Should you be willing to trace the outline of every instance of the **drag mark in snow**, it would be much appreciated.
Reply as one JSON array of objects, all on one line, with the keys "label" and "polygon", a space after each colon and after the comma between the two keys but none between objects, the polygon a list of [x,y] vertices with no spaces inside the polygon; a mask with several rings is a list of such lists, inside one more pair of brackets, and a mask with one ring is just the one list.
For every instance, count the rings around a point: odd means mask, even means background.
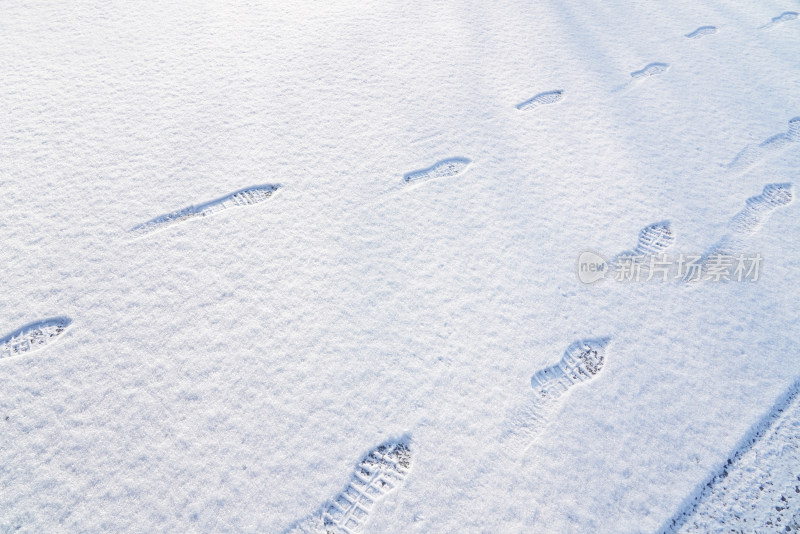
[{"label": "drag mark in snow", "polygon": [[760,27],[760,29],[764,29],[769,28],[775,25],[783,23],[794,20],[798,18],[798,12],[789,11],[783,13],[780,15],[771,19],[771,22],[765,25]]},{"label": "drag mark in snow", "polygon": [[14,356],[36,351],[55,341],[71,324],[71,319],[64,317],[59,317],[41,321],[27,325],[10,334],[5,337],[0,339],[0,359]]},{"label": "drag mark in snow", "polygon": [[782,395],[768,413],[749,430],[724,463],[685,500],[679,511],[662,526],[660,532],[670,534],[681,532],[795,532],[799,529],[800,509],[800,379]]},{"label": "drag mark in snow", "polygon": [[642,69],[631,73],[631,77],[635,80],[639,80],[648,78],[654,76],[660,75],[664,73],[669,69],[670,65],[666,63],[655,62],[649,64]]},{"label": "drag mark in snow", "polygon": [[136,226],[130,230],[134,237],[140,237],[190,219],[202,218],[232,207],[241,207],[250,206],[260,203],[269,198],[279,189],[280,185],[270,184],[243,189],[218,199],[195,206],[190,206],[177,211],[162,215],[145,223]]},{"label": "drag mark in snow", "polygon": [[466,158],[456,157],[439,161],[430,167],[405,174],[403,178],[404,182],[409,184],[427,181],[432,179],[449,177],[457,175],[463,172],[469,165],[472,161]]},{"label": "drag mark in snow", "polygon": [[371,451],[360,461],[351,477],[350,482],[342,492],[330,502],[325,504],[319,511],[295,524],[284,534],[354,534],[362,531],[376,503],[403,483],[410,470],[412,457],[408,435],[398,440],[385,442]]},{"label": "drag mark in snow", "polygon": [[564,90],[555,90],[541,93],[528,100],[517,105],[516,108],[521,111],[530,111],[540,106],[553,104],[562,101]]},{"label": "drag mark in snow", "polygon": [[534,391],[528,402],[512,411],[501,440],[502,448],[509,453],[516,456],[523,454],[551,419],[560,398],[571,388],[577,384],[589,381],[597,375],[603,367],[606,359],[605,352],[610,341],[609,337],[575,341],[567,348],[560,361],[554,365],[541,370],[534,374],[531,380],[531,384]]},{"label": "drag mark in snow", "polygon": [[757,145],[749,145],[742,150],[731,162],[723,166],[735,173],[740,174],[748,170],[757,164],[765,160],[769,157],[778,155],[790,146],[796,143],[800,142],[800,117],[796,117],[789,120],[787,132],[775,135]]},{"label": "drag mark in snow", "polygon": [[707,35],[713,34],[717,32],[717,28],[714,26],[701,26],[692,32],[684,36],[690,39],[699,39]]}]

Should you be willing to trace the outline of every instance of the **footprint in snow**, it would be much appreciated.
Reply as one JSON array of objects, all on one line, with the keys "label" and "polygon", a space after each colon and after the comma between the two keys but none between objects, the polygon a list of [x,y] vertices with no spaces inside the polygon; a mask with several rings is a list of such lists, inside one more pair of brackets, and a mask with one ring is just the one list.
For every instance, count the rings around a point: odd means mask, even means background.
[{"label": "footprint in snow", "polygon": [[442,160],[427,168],[411,172],[404,175],[403,180],[406,184],[412,184],[424,182],[434,179],[451,177],[463,173],[472,162],[468,158],[456,157]]},{"label": "footprint in snow", "polygon": [[655,62],[647,65],[641,69],[630,73],[630,80],[612,90],[612,92],[627,92],[637,85],[645,80],[653,77],[662,75],[669,70],[670,66],[669,64],[661,62]]},{"label": "footprint in snow", "polygon": [[608,263],[608,271],[605,276],[614,275],[621,269],[628,269],[630,273],[636,272],[638,277],[649,276],[650,263],[653,258],[663,253],[675,243],[675,236],[669,221],[661,221],[646,226],[639,233],[637,244],[632,250],[623,251],[612,258]]},{"label": "footprint in snow", "polygon": [[276,184],[268,184],[244,189],[215,200],[194,206],[190,206],[177,211],[162,215],[132,228],[129,233],[138,238],[188,220],[206,217],[230,208],[251,206],[263,202],[272,196],[281,186]]},{"label": "footprint in snow", "polygon": [[800,117],[796,117],[789,120],[787,132],[774,135],[757,145],[749,145],[739,152],[730,163],[722,166],[737,174],[741,174],[747,171],[756,165],[770,158],[778,155],[791,146],[795,146],[800,140]]},{"label": "footprint in snow", "polygon": [[532,98],[517,105],[516,108],[521,111],[530,111],[538,107],[545,105],[550,105],[559,102],[563,100],[563,90],[554,90],[552,91],[544,92],[537,95]]},{"label": "footprint in snow", "polygon": [[501,445],[504,451],[514,456],[522,455],[552,419],[561,398],[574,386],[592,380],[602,369],[606,360],[606,349],[610,342],[610,338],[601,338],[581,340],[572,343],[566,350],[558,363],[540,370],[533,375],[531,382],[533,393],[527,402],[513,410],[509,416],[501,440]]},{"label": "footprint in snow", "polygon": [[660,75],[664,73],[669,69],[670,65],[666,63],[656,62],[649,64],[642,69],[631,73],[631,77],[635,80],[641,80]]},{"label": "footprint in snow", "polygon": [[717,28],[714,26],[701,26],[692,32],[684,36],[690,39],[700,39],[708,35],[713,34],[717,32]]},{"label": "footprint in snow", "polygon": [[71,319],[64,317],[58,317],[29,324],[0,339],[0,359],[25,354],[39,350],[56,341],[59,336],[64,333],[71,323]]},{"label": "footprint in snow", "polygon": [[412,456],[409,436],[400,439],[387,441],[369,452],[358,464],[344,490],[331,501],[322,506],[320,510],[293,525],[285,534],[354,534],[362,532],[376,506],[386,495],[395,490],[403,483],[411,468]]},{"label": "footprint in snow", "polygon": [[798,18],[798,12],[789,11],[782,14],[771,19],[771,21],[759,29],[764,29],[772,27],[776,25],[780,24],[794,20]]},{"label": "footprint in snow", "polygon": [[670,225],[670,221],[661,221],[649,225],[640,230],[637,243],[633,250],[625,251],[614,257],[637,257],[645,259],[651,256],[663,253],[668,248],[675,242],[675,235]]},{"label": "footprint in snow", "polygon": [[791,183],[777,183],[765,185],[761,194],[747,199],[745,207],[730,219],[726,233],[701,257],[699,271],[687,272],[684,281],[691,282],[702,280],[708,271],[710,265],[720,262],[725,259],[745,252],[748,245],[747,238],[757,232],[767,221],[775,210],[788,206],[793,200],[793,189]]}]

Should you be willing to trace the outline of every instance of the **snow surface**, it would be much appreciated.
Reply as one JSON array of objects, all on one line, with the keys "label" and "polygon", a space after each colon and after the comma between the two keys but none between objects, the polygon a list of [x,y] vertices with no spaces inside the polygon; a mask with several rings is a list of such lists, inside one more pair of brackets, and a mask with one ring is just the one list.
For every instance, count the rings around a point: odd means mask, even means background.
[{"label": "snow surface", "polygon": [[[800,115],[800,6],[796,0],[758,2],[446,2],[64,2],[7,0],[0,8],[0,193],[0,345],[29,336],[24,352],[0,358],[0,532],[285,532],[348,491],[356,471],[378,445],[408,438],[413,460],[401,486],[382,495],[356,532],[659,532],[683,513],[695,514],[683,526],[733,518],[729,495],[754,491],[747,475],[695,496],[733,458],[744,469],[759,446],[741,446],[800,376],[800,255],[797,201],[773,210],[735,244],[765,258],[757,283],[580,283],[575,272],[577,255],[590,249],[609,257],[636,248],[640,230],[666,221],[673,237],[668,251],[702,254],[729,233],[728,223],[770,184],[797,184],[800,148],[788,121]],[[522,454],[506,454],[499,438],[535,393],[530,378],[555,365],[578,340],[607,339],[602,369],[557,399]],[[764,435],[766,451],[795,446],[797,409]],[[799,474],[793,451],[770,459],[769,481]],[[240,204],[236,193],[281,184],[278,193]],[[163,219],[172,223],[142,237],[130,230]],[[55,336],[36,327],[56,318],[70,323]]]},{"label": "snow surface", "polygon": [[767,532],[800,530],[800,468],[800,403],[797,398],[800,391],[799,380],[776,405],[763,423],[739,446],[739,451],[703,489],[696,506],[687,506],[681,515],[669,525],[670,529],[680,528],[680,532]]}]

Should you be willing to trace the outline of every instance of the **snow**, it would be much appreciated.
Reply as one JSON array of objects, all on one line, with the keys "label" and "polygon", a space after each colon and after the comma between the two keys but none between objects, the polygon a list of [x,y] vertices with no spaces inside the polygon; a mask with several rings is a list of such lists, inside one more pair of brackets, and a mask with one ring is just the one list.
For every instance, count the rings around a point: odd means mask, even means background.
[{"label": "snow", "polygon": [[[379,498],[355,532],[658,532],[685,513],[685,526],[732,520],[736,495],[749,495],[759,522],[778,493],[752,498],[754,479],[781,484],[797,473],[797,407],[792,403],[751,449],[741,447],[800,376],[797,318],[800,311],[797,201],[759,212],[758,226],[735,237],[736,253],[759,253],[765,260],[757,283],[579,282],[575,260],[586,250],[608,257],[643,249],[636,236],[655,223],[670,230],[668,253],[703,254],[732,232],[728,224],[771,184],[788,184],[796,197],[800,149],[789,121],[800,116],[797,1],[756,3],[498,2],[187,3],[9,2],[1,7],[0,164],[0,347],[30,339],[0,362],[0,532],[287,532],[348,491],[356,469],[379,444],[407,443],[413,459],[402,483]],[[532,376],[559,363],[578,341],[609,338],[600,369],[537,412]],[[698,490],[734,458],[734,469],[750,469],[763,450],[765,470],[732,475],[697,502]],[[509,454],[501,440],[521,414],[533,431],[523,452]],[[242,204],[236,195],[251,190],[276,192]],[[54,319],[69,325],[55,336],[44,330]],[[131,229],[167,221],[145,236]]]},{"label": "snow", "polygon": [[739,531],[796,531],[800,526],[800,475],[797,471],[800,460],[800,405],[797,401],[800,385],[797,381],[779,400],[770,412],[737,447],[737,452],[711,481],[701,488],[693,502],[668,526],[686,532],[729,532],[735,529]]}]

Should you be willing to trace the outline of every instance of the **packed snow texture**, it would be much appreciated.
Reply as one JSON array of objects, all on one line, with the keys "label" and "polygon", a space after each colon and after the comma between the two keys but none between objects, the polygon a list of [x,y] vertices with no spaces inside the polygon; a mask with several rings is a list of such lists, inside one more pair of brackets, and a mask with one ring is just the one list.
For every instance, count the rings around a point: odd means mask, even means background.
[{"label": "packed snow texture", "polygon": [[[657,532],[686,515],[685,527],[736,522],[774,519],[796,470],[796,407],[736,461],[738,471],[704,489],[800,375],[800,260],[798,203],[793,200],[800,164],[800,44],[796,2],[521,2],[211,2],[5,1],[0,19],[2,129],[0,140],[0,532],[286,532],[310,517],[325,522],[331,501],[349,493],[357,466],[380,444],[408,444],[413,460],[397,486],[367,508],[351,500],[352,531],[390,533],[471,532]],[[610,257],[629,249],[705,255],[725,236],[735,236],[736,250],[765,258],[758,282],[580,283],[575,259],[586,250]],[[588,361],[596,372],[553,402],[536,401],[535,374],[557,363],[575,340],[612,340]],[[503,437],[531,429],[512,455]],[[751,208],[758,196],[780,202]],[[773,484],[755,495],[754,483]]]}]

